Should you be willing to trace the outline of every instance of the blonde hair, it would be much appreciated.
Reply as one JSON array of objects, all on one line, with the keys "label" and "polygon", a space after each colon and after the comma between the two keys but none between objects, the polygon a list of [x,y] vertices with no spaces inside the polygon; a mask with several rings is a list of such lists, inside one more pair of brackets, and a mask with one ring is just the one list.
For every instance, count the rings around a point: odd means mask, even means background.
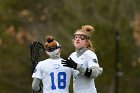
[{"label": "blonde hair", "polygon": [[77,32],[83,32],[86,37],[87,37],[87,41],[89,44],[88,43],[87,48],[93,51],[95,51],[95,48],[94,48],[91,40],[90,39],[93,31],[96,31],[93,29],[95,28],[89,25],[84,25],[82,26],[81,27],[81,28],[77,30],[76,31],[74,34]]}]

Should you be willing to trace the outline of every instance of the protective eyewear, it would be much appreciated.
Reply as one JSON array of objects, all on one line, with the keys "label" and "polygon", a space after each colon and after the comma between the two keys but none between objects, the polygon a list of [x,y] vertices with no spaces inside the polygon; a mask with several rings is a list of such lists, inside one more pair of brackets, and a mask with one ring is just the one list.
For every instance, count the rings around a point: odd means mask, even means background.
[{"label": "protective eyewear", "polygon": [[47,48],[46,47],[46,51],[51,52],[59,48],[61,48],[61,46],[52,46]]},{"label": "protective eyewear", "polygon": [[86,35],[82,34],[75,34],[74,36],[74,40],[78,38],[80,38],[82,40],[89,39]]}]

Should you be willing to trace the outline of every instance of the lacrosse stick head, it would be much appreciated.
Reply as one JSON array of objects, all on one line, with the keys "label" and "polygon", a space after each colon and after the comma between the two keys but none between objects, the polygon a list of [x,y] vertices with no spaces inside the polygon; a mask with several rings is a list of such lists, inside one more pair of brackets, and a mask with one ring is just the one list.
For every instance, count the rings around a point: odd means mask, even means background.
[{"label": "lacrosse stick head", "polygon": [[45,49],[43,45],[39,42],[36,41],[32,43],[30,47],[31,56],[32,68],[32,74],[36,66],[40,60],[39,58],[40,58],[45,51]]}]

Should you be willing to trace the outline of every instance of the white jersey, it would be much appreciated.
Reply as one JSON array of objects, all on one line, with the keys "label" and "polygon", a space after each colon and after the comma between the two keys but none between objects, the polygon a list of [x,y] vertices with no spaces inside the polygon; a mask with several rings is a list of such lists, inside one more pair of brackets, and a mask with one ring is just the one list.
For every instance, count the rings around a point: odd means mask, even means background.
[{"label": "white jersey", "polygon": [[[74,93],[97,93],[96,88],[94,83],[94,79],[92,78],[90,78],[80,74],[78,70],[75,70],[74,73],[73,77],[74,83],[73,87],[74,89]],[[78,57],[76,52],[74,52],[69,56],[71,57],[73,61],[78,62],[76,63],[81,64],[84,66],[82,67],[89,68],[93,66],[95,66],[99,67],[98,60],[96,54],[90,50],[86,50],[82,55]]]},{"label": "white jersey", "polygon": [[47,59],[38,63],[38,65],[36,67],[35,71],[32,76],[33,78],[37,78],[42,80],[43,86],[43,93],[69,93],[69,88],[70,80],[72,72],[72,69],[67,67],[65,67],[61,64],[61,60],[63,59],[59,58],[61,59]]}]

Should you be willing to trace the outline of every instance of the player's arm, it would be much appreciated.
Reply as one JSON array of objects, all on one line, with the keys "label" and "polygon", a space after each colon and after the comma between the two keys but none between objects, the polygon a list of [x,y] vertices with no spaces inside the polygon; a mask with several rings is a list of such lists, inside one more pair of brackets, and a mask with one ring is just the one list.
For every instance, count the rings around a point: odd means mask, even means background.
[{"label": "player's arm", "polygon": [[42,87],[38,86],[40,85],[40,82],[41,80],[37,78],[33,78],[32,87],[33,90],[39,92],[39,93],[43,93]]},{"label": "player's arm", "polygon": [[93,66],[89,68],[82,67],[84,66],[80,64],[77,64],[77,68],[76,68],[81,74],[86,76],[90,78],[94,78],[94,79],[100,75],[102,74],[103,70],[102,68],[95,66]]},{"label": "player's arm", "polygon": [[90,78],[94,78],[94,80],[97,76],[101,75],[101,74],[103,70],[103,69],[97,66],[93,66],[89,68],[82,67],[84,66],[82,64],[78,64],[75,62],[70,58],[71,59],[63,60],[62,61],[63,66],[70,67],[75,69],[79,71],[81,74],[86,76]]}]

